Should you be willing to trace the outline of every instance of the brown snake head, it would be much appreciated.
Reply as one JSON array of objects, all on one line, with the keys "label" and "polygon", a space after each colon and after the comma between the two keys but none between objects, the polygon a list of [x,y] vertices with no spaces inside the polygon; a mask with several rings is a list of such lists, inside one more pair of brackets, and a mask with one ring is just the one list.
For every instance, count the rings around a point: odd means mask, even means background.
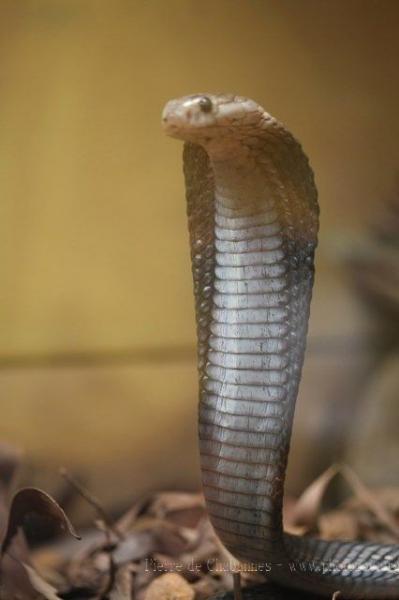
[{"label": "brown snake head", "polygon": [[265,120],[265,116],[269,117],[257,103],[244,97],[232,95],[195,94],[172,100],[167,103],[162,114],[162,121],[165,132],[172,137],[203,146],[211,154],[215,154],[223,149],[223,155],[227,154],[229,149],[237,148],[237,143],[252,134],[256,134],[260,123]]}]

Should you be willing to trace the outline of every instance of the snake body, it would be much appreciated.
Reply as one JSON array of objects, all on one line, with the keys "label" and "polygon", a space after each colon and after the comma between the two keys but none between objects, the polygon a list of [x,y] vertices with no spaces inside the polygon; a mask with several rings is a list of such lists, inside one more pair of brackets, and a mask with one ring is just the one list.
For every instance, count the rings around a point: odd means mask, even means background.
[{"label": "snake body", "polygon": [[311,168],[301,146],[287,130],[253,101],[237,96],[200,94],[170,101],[164,109],[163,124],[167,133],[184,141],[184,166],[198,337],[198,363],[200,384],[199,429],[203,488],[212,524],[225,547],[239,560],[269,564],[268,578],[277,583],[328,597],[339,589],[342,598],[399,598],[399,546],[305,538],[284,533],[282,521],[283,489],[296,399],[304,356],[314,271],[314,252],[317,244],[318,216],[317,193]]}]

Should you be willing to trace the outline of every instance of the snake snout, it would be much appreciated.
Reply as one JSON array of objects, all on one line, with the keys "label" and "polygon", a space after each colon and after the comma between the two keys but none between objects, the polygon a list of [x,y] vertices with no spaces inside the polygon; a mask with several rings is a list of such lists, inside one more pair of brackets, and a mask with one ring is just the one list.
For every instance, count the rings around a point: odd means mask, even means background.
[{"label": "snake snout", "polygon": [[162,124],[164,129],[167,134],[187,141],[198,141],[203,136],[204,130],[208,130],[216,124],[216,114],[215,105],[210,96],[203,94],[196,94],[178,99],[172,100],[166,104],[162,114]]}]

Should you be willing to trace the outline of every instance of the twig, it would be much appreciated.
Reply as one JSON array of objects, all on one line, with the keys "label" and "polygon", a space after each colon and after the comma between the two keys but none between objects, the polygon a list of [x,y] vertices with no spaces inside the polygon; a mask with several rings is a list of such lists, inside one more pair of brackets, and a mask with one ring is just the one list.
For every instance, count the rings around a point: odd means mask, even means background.
[{"label": "twig", "polygon": [[110,553],[109,558],[109,575],[108,580],[104,588],[99,597],[99,600],[106,600],[108,597],[114,586],[116,577],[117,569],[117,568],[113,559],[112,555]]},{"label": "twig", "polygon": [[87,490],[72,476],[68,472],[65,468],[60,468],[60,475],[83,497],[86,501],[86,502],[92,506],[106,526],[119,540],[123,539],[123,535],[114,524],[112,520],[98,500]]},{"label": "twig", "polygon": [[234,571],[233,574],[233,582],[234,596],[234,600],[243,600],[242,590],[241,585],[241,575],[240,571]]}]

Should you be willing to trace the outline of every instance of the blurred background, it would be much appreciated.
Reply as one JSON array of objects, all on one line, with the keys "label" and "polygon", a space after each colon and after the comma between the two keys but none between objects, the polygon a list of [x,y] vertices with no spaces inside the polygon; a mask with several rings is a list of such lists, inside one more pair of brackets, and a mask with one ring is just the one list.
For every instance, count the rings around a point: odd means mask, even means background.
[{"label": "blurred background", "polygon": [[398,86],[399,4],[396,0],[217,0],[153,0],[145,3],[134,0],[2,0],[0,7],[0,308],[0,439],[23,448],[28,480],[52,490],[57,487],[57,469],[62,465],[85,480],[105,505],[126,504],[147,490],[199,487],[199,472],[196,443],[197,394],[194,319],[180,144],[162,135],[159,115],[167,99],[195,92],[234,92],[255,99],[299,137],[315,171],[321,206],[320,241],[307,356],[296,417],[288,480],[289,492],[296,494],[334,460],[347,460],[369,484],[394,483],[397,475],[399,360],[397,355],[399,290]]}]

